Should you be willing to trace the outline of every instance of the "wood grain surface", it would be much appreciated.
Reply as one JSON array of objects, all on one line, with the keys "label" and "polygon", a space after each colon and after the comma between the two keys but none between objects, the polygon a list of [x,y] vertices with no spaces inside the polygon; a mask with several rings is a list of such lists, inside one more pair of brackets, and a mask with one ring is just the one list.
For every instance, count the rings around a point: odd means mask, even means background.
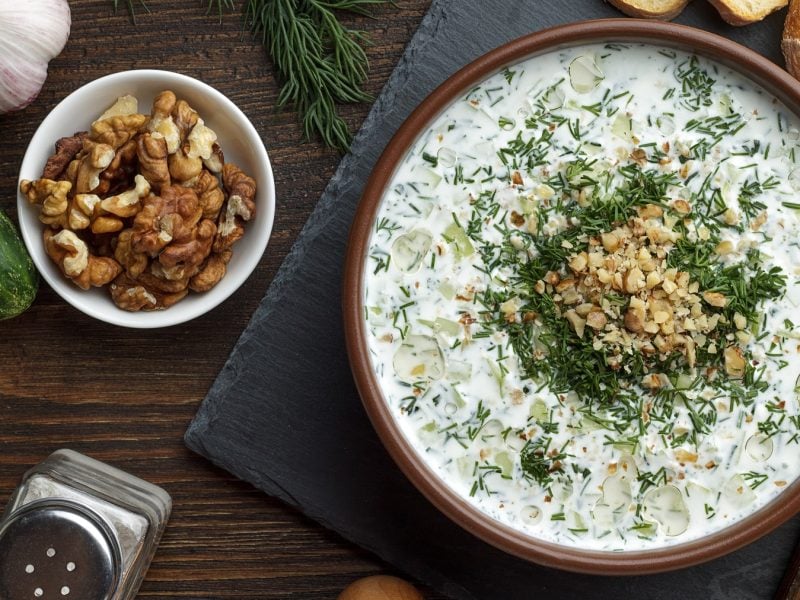
[{"label": "wood grain surface", "polygon": [[[49,77],[38,99],[23,111],[0,116],[0,207],[15,217],[17,175],[24,151],[38,124],[55,104],[79,86],[108,73],[137,68],[165,68],[202,79],[227,95],[249,116],[264,139],[276,177],[277,209],[272,239],[257,270],[238,292],[210,313],[184,325],[162,330],[129,330],[97,322],[70,307],[42,282],[35,304],[19,318],[0,322],[0,504],[5,504],[25,470],[58,448],[68,447],[107,462],[165,487],[174,499],[174,512],[138,598],[333,598],[356,577],[379,573],[394,573],[392,568],[271,498],[244,484],[185,449],[182,438],[184,431],[334,171],[340,156],[315,141],[303,141],[294,112],[274,109],[279,86],[264,48],[242,28],[241,1],[220,20],[216,14],[206,14],[206,0],[148,0],[149,14],[139,4],[135,25],[123,7],[115,15],[112,0],[71,0],[72,32],[65,50],[50,64]],[[372,65],[368,90],[377,95],[428,7],[431,0],[399,0],[396,7],[376,8],[373,19],[347,17],[347,22],[369,32],[373,43],[367,50]],[[347,122],[356,129],[367,114],[368,104],[343,108]],[[421,588],[429,600],[443,597]]]}]

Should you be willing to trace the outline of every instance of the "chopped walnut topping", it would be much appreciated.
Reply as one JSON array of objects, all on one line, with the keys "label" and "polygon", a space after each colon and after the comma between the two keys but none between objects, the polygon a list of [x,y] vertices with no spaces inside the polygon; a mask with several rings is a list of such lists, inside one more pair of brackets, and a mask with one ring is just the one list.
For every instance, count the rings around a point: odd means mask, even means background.
[{"label": "chopped walnut topping", "polygon": [[[638,215],[623,225],[588,240],[587,249],[571,255],[567,261],[567,276],[551,271],[534,285],[534,292],[551,294],[556,303],[564,308],[563,315],[580,338],[590,335],[596,349],[605,349],[608,365],[615,369],[624,363],[623,356],[635,351],[664,360],[672,353],[679,352],[684,356],[689,366],[695,366],[697,348],[703,348],[712,353],[717,352],[714,343],[708,344],[708,337],[718,324],[722,315],[707,310],[703,303],[714,308],[725,307],[727,300],[720,292],[699,290],[699,285],[691,280],[689,273],[667,267],[666,256],[679,235],[671,227],[662,208],[653,204],[639,208]],[[734,377],[744,369],[743,355],[737,346],[727,346],[726,353],[737,353],[726,359],[726,371]],[[670,385],[667,377],[654,373],[644,377],[643,388],[656,389]],[[678,199],[673,202],[673,209],[687,213],[691,210],[686,201]],[[741,318],[736,320],[736,325],[746,325]]]}]

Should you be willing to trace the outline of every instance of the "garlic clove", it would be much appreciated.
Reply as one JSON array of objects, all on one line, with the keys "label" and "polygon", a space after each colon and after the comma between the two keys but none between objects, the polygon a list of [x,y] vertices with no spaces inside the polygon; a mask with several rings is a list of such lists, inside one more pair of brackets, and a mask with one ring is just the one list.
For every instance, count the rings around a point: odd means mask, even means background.
[{"label": "garlic clove", "polygon": [[2,81],[0,81],[0,114],[22,109],[35,100],[41,90],[47,75],[47,63],[43,64],[26,62],[23,58],[16,57],[6,60],[0,70],[2,74]]},{"label": "garlic clove", "polygon": [[49,61],[61,52],[69,36],[71,24],[71,15],[67,0],[27,0],[23,2],[0,2],[0,114],[24,108],[36,98],[46,78]]}]

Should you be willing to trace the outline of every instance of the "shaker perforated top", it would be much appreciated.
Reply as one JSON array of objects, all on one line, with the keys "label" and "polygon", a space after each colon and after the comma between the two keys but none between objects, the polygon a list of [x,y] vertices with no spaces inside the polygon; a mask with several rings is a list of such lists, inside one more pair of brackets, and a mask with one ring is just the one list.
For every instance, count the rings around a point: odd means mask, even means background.
[{"label": "shaker perforated top", "polygon": [[113,597],[119,578],[119,548],[107,525],[98,517],[74,502],[42,500],[31,503],[18,511],[0,530],[0,597],[4,600],[107,600]]}]

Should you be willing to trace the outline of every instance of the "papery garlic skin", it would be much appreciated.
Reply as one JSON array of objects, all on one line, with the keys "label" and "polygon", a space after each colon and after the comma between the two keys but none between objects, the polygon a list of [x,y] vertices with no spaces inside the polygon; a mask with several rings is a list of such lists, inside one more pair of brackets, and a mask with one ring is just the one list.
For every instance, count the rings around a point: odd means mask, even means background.
[{"label": "papery garlic skin", "polygon": [[67,0],[0,0],[0,114],[24,108],[36,98],[46,79],[49,61],[60,53],[68,40],[71,24],[71,14]]}]

